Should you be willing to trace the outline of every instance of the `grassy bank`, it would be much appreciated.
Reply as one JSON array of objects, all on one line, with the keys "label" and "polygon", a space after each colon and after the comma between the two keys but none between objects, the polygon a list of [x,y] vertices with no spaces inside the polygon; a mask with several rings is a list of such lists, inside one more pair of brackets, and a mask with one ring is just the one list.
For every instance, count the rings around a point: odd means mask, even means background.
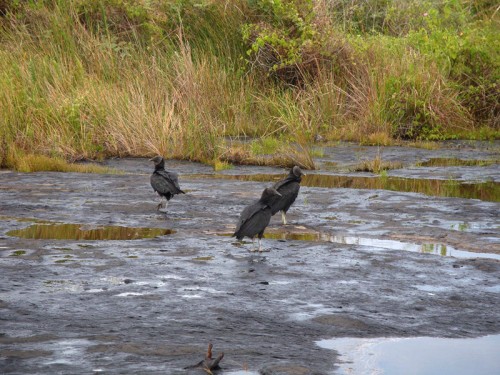
[{"label": "grassy bank", "polygon": [[[209,1],[194,0],[164,1],[128,0],[46,0],[16,1],[0,0],[0,165],[15,168],[21,159],[41,155],[69,160],[97,159],[113,156],[150,156],[156,154],[204,162],[223,168],[229,163],[250,163],[313,166],[311,144],[319,138],[327,140],[349,140],[375,144],[389,144],[399,140],[439,140],[453,138],[497,139],[500,133],[500,47],[498,41],[498,10],[495,2],[481,1],[436,0],[403,2],[384,0],[360,1],[257,0]],[[259,137],[255,142],[238,142],[241,136]]]}]

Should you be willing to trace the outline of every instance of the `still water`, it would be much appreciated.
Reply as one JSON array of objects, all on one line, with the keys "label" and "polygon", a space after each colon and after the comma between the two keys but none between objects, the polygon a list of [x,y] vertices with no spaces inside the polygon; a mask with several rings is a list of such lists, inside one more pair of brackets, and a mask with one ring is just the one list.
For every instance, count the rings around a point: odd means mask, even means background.
[{"label": "still water", "polygon": [[[331,188],[372,189],[378,189],[403,192],[410,192],[419,193],[431,196],[450,197],[473,199],[478,199],[486,201],[500,202],[500,183],[493,181],[482,181],[478,182],[451,180],[409,178],[389,176],[367,176],[345,175],[330,175],[317,173],[305,175],[302,179],[301,185],[310,187]],[[186,175],[191,178],[212,178],[243,181],[274,182],[282,179],[286,175],[278,174],[255,174],[241,175],[216,173],[217,174],[200,174]]]},{"label": "still water", "polygon": [[449,256],[457,258],[483,258],[500,260],[500,254],[488,253],[470,252],[456,249],[443,243],[426,243],[420,244],[388,239],[366,238],[354,236],[331,235],[326,233],[316,232],[303,232],[299,233],[281,232],[268,232],[264,234],[264,238],[287,240],[312,241],[319,242],[328,242],[352,245],[360,245],[372,251],[383,250],[398,250],[423,253],[442,256]]},{"label": "still water", "polygon": [[68,240],[133,240],[145,238],[151,238],[176,233],[173,230],[160,228],[140,228],[117,226],[109,226],[87,227],[82,224],[34,224],[26,228],[9,231],[6,235],[17,237],[32,239],[45,239]]},{"label": "still water", "polygon": [[373,338],[369,339],[357,338],[349,338],[327,339],[316,342],[321,348],[335,350],[339,353],[341,362],[336,370],[331,374],[345,375],[349,374],[380,375],[500,375],[500,335],[491,335],[478,338],[458,339],[424,337],[408,338]]}]

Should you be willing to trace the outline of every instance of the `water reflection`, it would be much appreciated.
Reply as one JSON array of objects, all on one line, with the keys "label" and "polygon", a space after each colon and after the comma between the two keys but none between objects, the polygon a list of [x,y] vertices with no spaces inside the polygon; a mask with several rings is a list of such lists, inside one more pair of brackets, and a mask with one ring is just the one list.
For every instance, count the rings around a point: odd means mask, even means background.
[{"label": "water reflection", "polygon": [[[492,181],[482,182],[468,182],[452,180],[430,179],[421,179],[397,177],[385,176],[372,176],[374,177],[360,176],[330,175],[317,174],[309,174],[303,177],[302,182],[303,186],[327,188],[378,189],[405,192],[412,192],[425,194],[430,196],[453,197],[499,202],[500,200],[500,183]],[[274,182],[279,180],[285,176],[281,174],[257,174],[247,175],[217,174],[207,175],[192,175],[189,177],[212,178],[245,181]]]},{"label": "water reflection", "polygon": [[202,256],[200,257],[192,258],[193,261],[204,262],[213,260],[215,258],[212,256]]},{"label": "water reflection", "polygon": [[422,245],[421,249],[423,253],[438,254],[442,256],[452,255],[450,254],[448,250],[446,245],[440,244],[422,244]]},{"label": "water reflection", "polygon": [[341,356],[337,374],[378,374],[395,375],[404,374],[411,375],[415,374],[458,375],[483,374],[500,374],[500,362],[498,358],[498,349],[500,345],[500,334],[470,339],[457,339],[422,337],[410,338],[377,338],[373,339],[353,338],[343,338],[323,340],[316,342],[319,347],[338,351]]},{"label": "water reflection", "polygon": [[367,237],[366,238],[353,236],[332,235],[315,231],[294,233],[295,232],[275,232],[269,231],[264,234],[264,238],[283,240],[292,240],[322,242],[328,242],[351,245],[358,245],[367,247],[373,250],[398,250],[422,253],[444,256],[450,256],[460,258],[481,258],[496,259],[500,260],[500,255],[489,253],[478,253],[459,250],[445,244],[439,243],[427,243],[421,244],[404,242],[396,240],[371,238]]},{"label": "water reflection", "polygon": [[320,232],[302,232],[298,233],[294,232],[267,232],[264,234],[264,238],[280,240],[286,240],[309,241],[325,241],[326,236],[322,236]]},{"label": "water reflection", "polygon": [[440,243],[425,243],[423,244],[409,243],[396,240],[378,239],[372,238],[365,238],[350,236],[330,236],[329,241],[331,242],[360,245],[375,248],[395,250],[400,250],[430,254],[444,256],[450,256],[458,258],[481,258],[496,259],[500,260],[500,255],[491,253],[480,253],[458,250],[448,245]]},{"label": "water reflection", "polygon": [[456,223],[458,224],[454,224],[450,225],[451,229],[454,230],[462,231],[466,231],[470,228],[470,224],[468,223]]},{"label": "water reflection", "polygon": [[109,226],[86,228],[81,224],[35,224],[25,228],[7,232],[7,235],[17,237],[32,239],[45,239],[68,240],[134,240],[144,238],[152,238],[174,233],[174,231],[169,229],[155,228],[140,228],[117,226]]}]

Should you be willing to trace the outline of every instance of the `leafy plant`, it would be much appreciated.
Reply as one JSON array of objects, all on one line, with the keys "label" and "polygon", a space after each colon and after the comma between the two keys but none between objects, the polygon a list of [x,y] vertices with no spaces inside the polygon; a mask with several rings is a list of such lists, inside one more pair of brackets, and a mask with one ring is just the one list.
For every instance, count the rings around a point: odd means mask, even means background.
[{"label": "leafy plant", "polygon": [[243,39],[249,46],[247,53],[250,66],[257,68],[280,81],[291,85],[298,86],[302,85],[305,81],[318,75],[321,66],[331,61],[325,37],[327,31],[319,29],[313,7],[315,3],[311,0],[257,0],[254,5],[254,11],[259,15],[258,22],[248,23],[242,29]]}]

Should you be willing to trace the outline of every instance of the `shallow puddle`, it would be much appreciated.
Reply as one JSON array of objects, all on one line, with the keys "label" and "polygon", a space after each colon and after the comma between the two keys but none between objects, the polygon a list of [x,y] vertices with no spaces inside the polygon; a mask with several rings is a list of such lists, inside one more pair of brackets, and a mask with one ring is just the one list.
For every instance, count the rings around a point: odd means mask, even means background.
[{"label": "shallow puddle", "polygon": [[449,256],[459,258],[484,258],[500,260],[500,255],[489,253],[479,253],[460,250],[454,248],[448,245],[441,243],[425,243],[421,244],[404,242],[396,240],[354,237],[356,236],[340,236],[334,235],[328,237],[329,242],[357,245],[382,249],[399,250],[437,255],[442,256]]},{"label": "shallow puddle", "polygon": [[455,231],[466,232],[475,232],[487,230],[500,229],[500,226],[495,227],[494,223],[480,222],[449,222],[451,221],[446,222],[445,220],[440,220],[440,222],[436,225],[446,229],[450,229]]},{"label": "shallow puddle", "polygon": [[352,245],[358,245],[368,247],[374,250],[378,249],[383,250],[399,250],[437,255],[442,256],[450,256],[458,258],[484,258],[500,260],[500,255],[489,253],[480,253],[458,250],[445,244],[439,243],[427,243],[421,244],[404,242],[396,240],[369,238],[351,236],[331,235],[319,232],[266,232],[263,238],[282,240],[295,240],[304,241],[327,242]]},{"label": "shallow puddle", "polygon": [[204,257],[200,257],[192,258],[193,261],[204,262],[210,261],[214,259],[214,257],[212,256],[206,256]]},{"label": "shallow puddle", "polygon": [[[465,182],[453,180],[429,179],[419,179],[398,177],[382,176],[376,176],[372,177],[360,176],[328,175],[320,174],[308,174],[302,178],[302,186],[326,188],[380,189],[394,191],[419,193],[431,196],[452,197],[498,202],[500,201],[500,183],[492,181],[482,182]],[[208,175],[189,175],[193,178],[212,178],[245,181],[270,182],[274,182],[281,179],[285,176],[281,174],[266,174],[234,175],[218,174]]]},{"label": "shallow puddle", "polygon": [[264,234],[264,238],[271,239],[282,240],[305,241],[314,241],[329,242],[327,239],[328,235],[324,235],[319,232],[269,232],[269,231]]},{"label": "shallow puddle", "polygon": [[395,375],[404,374],[411,375],[415,374],[458,375],[483,374],[500,374],[500,362],[498,358],[498,349],[500,345],[500,334],[470,339],[455,339],[426,337],[406,338],[377,338],[373,339],[353,338],[343,338],[322,340],[315,343],[322,348],[336,350],[340,355],[340,361],[339,368],[333,373],[342,375],[353,374],[376,374]]},{"label": "shallow puddle", "polygon": [[145,238],[152,238],[175,233],[175,231],[169,229],[155,228],[140,228],[117,226],[107,226],[86,228],[86,226],[81,224],[35,224],[25,228],[7,232],[8,237],[9,236],[31,239],[79,240],[133,240]]}]

